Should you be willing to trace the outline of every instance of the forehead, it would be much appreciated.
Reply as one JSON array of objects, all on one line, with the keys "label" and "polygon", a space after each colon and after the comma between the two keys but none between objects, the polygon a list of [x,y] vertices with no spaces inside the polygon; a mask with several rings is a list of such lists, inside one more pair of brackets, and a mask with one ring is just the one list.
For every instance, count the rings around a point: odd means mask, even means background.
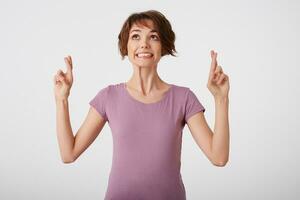
[{"label": "forehead", "polygon": [[157,31],[154,24],[152,20],[144,19],[145,20],[135,22],[133,23],[130,29],[130,33],[134,31],[139,31],[143,30],[151,32],[157,32]]}]

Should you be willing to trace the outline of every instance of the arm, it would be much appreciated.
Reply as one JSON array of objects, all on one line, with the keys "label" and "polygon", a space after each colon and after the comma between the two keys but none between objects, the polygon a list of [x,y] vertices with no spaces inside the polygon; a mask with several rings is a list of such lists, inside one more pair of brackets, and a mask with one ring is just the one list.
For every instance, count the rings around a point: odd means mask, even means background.
[{"label": "arm", "polygon": [[224,166],[228,162],[229,156],[229,131],[228,112],[228,108],[229,100],[228,95],[230,86],[229,85],[229,77],[223,72],[222,67],[218,65],[217,60],[217,53],[212,50],[211,53],[211,57],[212,59],[207,86],[210,91],[213,95],[215,100],[215,121],[214,134],[211,130],[205,120],[203,112],[198,113],[191,117],[187,121],[188,125],[193,137],[200,148],[201,148],[212,163],[217,166]]},{"label": "arm", "polygon": [[84,151],[95,139],[98,135],[102,129],[105,123],[104,118],[92,107],[91,107],[85,120],[76,134],[76,136],[74,137],[71,126],[69,114],[68,99],[73,82],[73,67],[71,55],[64,58],[67,68],[66,74],[62,70],[58,70],[57,74],[54,77],[54,88],[56,107],[56,121],[57,137],[59,145],[61,157],[64,163],[70,163],[75,161]]},{"label": "arm", "polygon": [[210,128],[207,123],[203,112],[197,113],[188,119],[187,124],[192,135],[199,148],[204,152],[207,157],[214,165],[219,166],[225,166],[228,160],[229,154],[229,135],[228,112],[228,99],[224,100],[219,100],[215,100],[216,107],[216,111],[214,133]]},{"label": "arm", "polygon": [[90,109],[85,120],[74,137],[72,131],[69,115],[68,100],[56,100],[57,112],[57,135],[62,161],[65,163],[69,163],[73,162],[86,150],[99,134],[104,126],[105,125],[105,121],[101,115],[91,106]]},{"label": "arm", "polygon": [[63,162],[65,163],[69,163],[73,161],[72,152],[74,142],[74,138],[70,122],[69,115],[68,101],[67,99],[65,100],[56,100],[56,127],[57,137],[59,145],[61,157]]}]

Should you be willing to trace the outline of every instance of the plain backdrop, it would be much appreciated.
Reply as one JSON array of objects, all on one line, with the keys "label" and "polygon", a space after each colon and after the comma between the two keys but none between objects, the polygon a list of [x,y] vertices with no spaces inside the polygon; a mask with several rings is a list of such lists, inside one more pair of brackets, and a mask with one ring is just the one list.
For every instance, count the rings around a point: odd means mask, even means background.
[{"label": "plain backdrop", "polygon": [[6,200],[19,199],[58,199],[71,200],[88,199],[92,200],[103,199],[105,193],[112,160],[112,140],[111,131],[107,123],[91,146],[73,163],[65,164],[61,161],[56,134],[56,112],[53,89],[53,77],[59,69],[66,70],[63,56],[72,55],[74,65],[74,82],[69,99],[70,116],[73,132],[76,133],[86,116],[89,108],[89,102],[101,88],[128,80],[132,73],[132,67],[127,58],[122,61],[117,46],[117,37],[123,23],[131,13],[153,9],[160,11],[169,19],[176,34],[177,58],[170,56],[163,57],[158,67],[159,74],[166,82],[188,87],[194,92],[206,109],[205,116],[212,130],[215,120],[215,107],[213,97],[206,86],[211,62],[209,51],[213,48],[218,54],[218,62],[230,79],[229,104],[230,137],[230,159],[225,167],[216,167],[210,163],[193,139],[186,124],[183,134],[181,170],[188,200],[204,200],[226,199],[230,200],[251,199],[300,199],[299,186],[299,133],[299,106],[300,94],[299,87],[300,5],[299,1],[187,1],[66,1],[38,1],[30,0],[24,1],[0,0],[0,7],[0,88],[1,93],[0,166],[0,199]]}]

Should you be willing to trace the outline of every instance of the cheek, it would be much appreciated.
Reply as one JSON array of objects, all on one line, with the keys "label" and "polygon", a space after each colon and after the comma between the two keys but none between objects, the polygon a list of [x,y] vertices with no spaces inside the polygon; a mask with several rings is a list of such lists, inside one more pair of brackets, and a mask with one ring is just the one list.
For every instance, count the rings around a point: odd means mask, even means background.
[{"label": "cheek", "polygon": [[129,60],[133,61],[135,58],[135,54],[134,56],[135,50],[135,49],[134,45],[130,44],[128,44],[127,47],[127,55]]},{"label": "cheek", "polygon": [[127,52],[129,53],[131,50],[130,44],[127,44]]},{"label": "cheek", "polygon": [[162,50],[161,45],[156,45],[155,48],[156,53],[157,51],[157,56],[161,56]]},{"label": "cheek", "polygon": [[134,53],[134,49],[135,49],[134,45],[133,45],[129,43],[128,42],[127,49],[128,54],[130,54]]},{"label": "cheek", "polygon": [[157,51],[161,51],[162,50],[162,46],[160,42],[158,43],[157,44],[156,42],[155,47]]}]

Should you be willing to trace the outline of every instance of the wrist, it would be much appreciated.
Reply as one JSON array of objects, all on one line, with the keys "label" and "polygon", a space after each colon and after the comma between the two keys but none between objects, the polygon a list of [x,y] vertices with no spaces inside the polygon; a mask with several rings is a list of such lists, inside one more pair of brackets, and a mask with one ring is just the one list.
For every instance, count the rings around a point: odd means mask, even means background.
[{"label": "wrist", "polygon": [[214,97],[216,103],[228,103],[229,101],[229,100],[228,96],[224,96],[222,97]]},{"label": "wrist", "polygon": [[56,104],[58,104],[65,103],[63,104],[68,103],[68,98],[56,98],[55,100]]}]

